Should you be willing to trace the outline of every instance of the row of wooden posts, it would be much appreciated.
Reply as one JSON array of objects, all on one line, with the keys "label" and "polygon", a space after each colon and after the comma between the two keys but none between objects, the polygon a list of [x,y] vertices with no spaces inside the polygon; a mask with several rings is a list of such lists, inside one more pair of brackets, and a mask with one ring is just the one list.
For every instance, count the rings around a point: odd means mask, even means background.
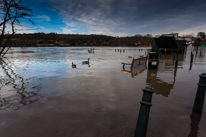
[{"label": "row of wooden posts", "polygon": [[[115,53],[117,51],[121,53],[123,51],[124,54],[125,50],[126,49],[115,49]],[[139,49],[139,51],[143,51],[143,49]]]},{"label": "row of wooden posts", "polygon": [[[125,49],[117,49],[119,53],[120,52],[121,54],[122,50],[124,54],[125,53]],[[116,53],[116,48],[115,51]]]}]

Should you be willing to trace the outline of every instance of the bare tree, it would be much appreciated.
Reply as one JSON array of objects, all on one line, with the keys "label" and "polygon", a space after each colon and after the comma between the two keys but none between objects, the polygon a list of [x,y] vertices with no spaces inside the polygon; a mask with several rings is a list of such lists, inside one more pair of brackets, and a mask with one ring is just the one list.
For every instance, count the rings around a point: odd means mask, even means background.
[{"label": "bare tree", "polygon": [[206,39],[204,38],[206,37],[205,32],[198,32],[197,37],[202,39]]},{"label": "bare tree", "polygon": [[[34,14],[32,14],[32,10],[27,7],[29,6],[25,6],[21,5],[21,0],[0,0],[0,32],[1,30],[0,39],[0,56],[4,56],[6,52],[7,52],[10,47],[9,48],[8,43],[13,35],[17,32],[16,26],[21,24],[19,19],[25,19],[34,24],[34,22],[27,18],[30,17]],[[11,27],[11,34],[8,34],[8,36],[5,42],[3,44],[3,40],[5,35],[6,28],[8,28]],[[6,47],[8,48],[6,51]]]}]

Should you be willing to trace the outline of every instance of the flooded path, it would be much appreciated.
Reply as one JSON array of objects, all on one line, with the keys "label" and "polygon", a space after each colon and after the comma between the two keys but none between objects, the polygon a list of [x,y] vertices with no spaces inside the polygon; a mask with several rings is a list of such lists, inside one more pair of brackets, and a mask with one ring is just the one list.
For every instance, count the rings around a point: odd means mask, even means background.
[{"label": "flooded path", "polygon": [[[95,47],[92,53],[88,52],[89,47],[75,47],[63,48],[59,47],[51,48],[12,48],[4,58],[0,60],[0,123],[0,137],[10,137],[14,136],[29,137],[43,136],[50,137],[56,136],[87,137],[133,137],[139,112],[141,98],[143,93],[142,89],[149,84],[154,90],[152,101],[153,106],[151,108],[147,136],[150,137],[181,137],[189,136],[192,137],[206,137],[206,102],[204,102],[203,114],[199,114],[192,112],[193,105],[197,89],[197,84],[199,80],[199,75],[206,72],[206,53],[201,56],[195,54],[193,64],[190,66],[190,55],[191,49],[188,49],[186,55],[179,55],[178,69],[174,69],[174,65],[173,56],[162,54],[160,61],[158,70],[148,70],[146,65],[141,65],[131,71],[128,65],[123,70],[121,62],[131,62],[133,58],[127,58],[130,56],[137,58],[148,53],[149,48],[121,47]],[[87,61],[90,57],[90,64],[82,65],[82,61]],[[77,68],[72,68],[72,62],[77,65]],[[120,52],[116,49],[125,49],[125,52]]]}]

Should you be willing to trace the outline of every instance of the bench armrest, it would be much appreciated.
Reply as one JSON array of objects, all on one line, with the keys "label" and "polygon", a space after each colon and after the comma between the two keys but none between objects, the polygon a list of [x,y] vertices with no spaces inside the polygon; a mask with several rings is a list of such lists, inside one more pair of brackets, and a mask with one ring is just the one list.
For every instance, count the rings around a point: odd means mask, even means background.
[{"label": "bench armrest", "polygon": [[123,62],[121,64],[127,65],[131,65],[131,63],[127,63]]}]

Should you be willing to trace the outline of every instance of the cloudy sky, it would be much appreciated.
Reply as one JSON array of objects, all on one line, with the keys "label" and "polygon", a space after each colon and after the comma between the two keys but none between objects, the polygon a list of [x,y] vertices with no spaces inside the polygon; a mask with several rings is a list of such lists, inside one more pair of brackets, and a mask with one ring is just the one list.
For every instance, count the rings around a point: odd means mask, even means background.
[{"label": "cloudy sky", "polygon": [[[178,32],[181,35],[194,33],[195,35],[199,32],[206,32],[206,0],[137,0],[22,0],[22,5],[30,5],[30,7],[33,11],[33,17],[31,18],[36,24],[31,28],[39,28],[36,30],[31,30],[28,32],[40,32],[49,33],[51,32],[69,34],[102,34],[114,36],[132,36],[138,34],[147,34],[158,35],[164,33]],[[24,22],[25,24],[29,25],[29,22]]]}]

